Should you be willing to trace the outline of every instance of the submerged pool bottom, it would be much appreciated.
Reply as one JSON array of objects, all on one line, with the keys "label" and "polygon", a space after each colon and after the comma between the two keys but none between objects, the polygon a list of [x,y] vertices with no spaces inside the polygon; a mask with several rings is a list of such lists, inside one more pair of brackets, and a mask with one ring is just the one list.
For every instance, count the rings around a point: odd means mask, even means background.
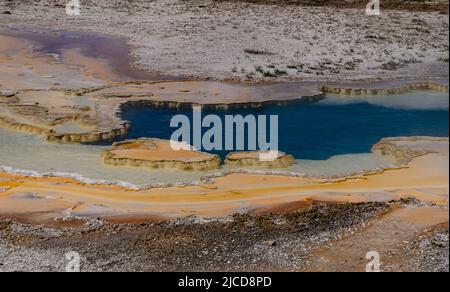
[{"label": "submerged pool bottom", "polygon": [[[213,114],[219,116],[223,122],[226,115],[267,115],[277,115],[279,120],[278,132],[279,136],[279,150],[293,155],[298,159],[324,160],[337,155],[356,153],[369,153],[372,146],[384,137],[409,136],[427,136],[448,137],[448,94],[425,92],[417,92],[403,95],[382,97],[378,96],[362,98],[335,96],[330,95],[324,100],[316,103],[300,104],[279,107],[269,106],[259,109],[248,109],[225,111],[203,110],[202,116]],[[177,128],[170,128],[171,119],[176,115],[186,115],[189,119],[192,127],[193,121],[193,110],[183,110],[140,108],[131,108],[124,111],[123,118],[131,122],[132,128],[126,139],[133,139],[143,137],[150,137],[168,139]],[[230,151],[208,151],[225,157]],[[222,137],[225,137],[225,132],[230,130],[223,126]],[[245,137],[246,142],[249,135],[246,130]],[[210,128],[202,128],[204,133]],[[248,149],[247,142],[244,149]],[[267,128],[271,123],[267,122]]]}]

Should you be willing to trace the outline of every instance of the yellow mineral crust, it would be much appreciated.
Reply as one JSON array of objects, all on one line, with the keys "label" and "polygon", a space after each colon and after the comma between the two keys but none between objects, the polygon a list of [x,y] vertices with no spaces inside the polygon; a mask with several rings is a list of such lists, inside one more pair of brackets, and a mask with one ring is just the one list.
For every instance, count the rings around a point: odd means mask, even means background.
[{"label": "yellow mineral crust", "polygon": [[[448,205],[449,158],[448,153],[449,142],[447,138],[411,137],[413,138],[389,139],[378,144],[388,143],[390,147],[397,145],[398,151],[402,149],[407,152],[413,150],[422,152],[420,156],[414,155],[407,164],[375,173],[369,173],[361,175],[334,179],[322,179],[246,173],[233,173],[218,177],[212,181],[190,186],[179,186],[132,190],[113,185],[90,185],[81,183],[73,179],[52,177],[34,178],[0,172],[0,214],[20,214],[24,212],[58,212],[69,202],[72,206],[68,213],[84,216],[84,211],[91,206],[103,206],[102,210],[110,210],[103,215],[111,216],[128,214],[154,216],[169,218],[197,215],[212,217],[228,215],[241,210],[251,210],[269,208],[284,204],[289,204],[312,200],[339,202],[389,201],[406,197],[415,197],[425,202]],[[24,199],[19,205],[17,198],[29,193],[47,198],[45,205],[43,200],[33,200],[33,204]]]}]

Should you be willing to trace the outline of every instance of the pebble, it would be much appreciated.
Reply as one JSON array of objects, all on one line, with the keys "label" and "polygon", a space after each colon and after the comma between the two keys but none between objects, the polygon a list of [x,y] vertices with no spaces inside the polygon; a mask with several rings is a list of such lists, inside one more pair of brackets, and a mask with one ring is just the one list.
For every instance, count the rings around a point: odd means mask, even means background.
[{"label": "pebble", "polygon": [[0,96],[11,97],[15,96],[17,92],[12,90],[7,90],[8,89],[4,90],[0,90]]}]

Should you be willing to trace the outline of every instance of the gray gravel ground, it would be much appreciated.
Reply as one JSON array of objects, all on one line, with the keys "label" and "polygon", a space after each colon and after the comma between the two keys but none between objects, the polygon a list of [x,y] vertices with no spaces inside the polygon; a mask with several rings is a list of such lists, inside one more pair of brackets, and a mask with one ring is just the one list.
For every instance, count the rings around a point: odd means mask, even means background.
[{"label": "gray gravel ground", "polygon": [[[44,227],[36,225],[24,224],[5,219],[0,222],[0,271],[64,271],[68,262],[64,255],[72,250],[81,254],[81,271],[293,271],[310,270],[311,258],[314,250],[366,228],[373,221],[390,208],[386,203],[336,204],[314,203],[308,207],[289,214],[249,215],[237,215],[216,220],[208,220],[193,217],[169,222],[157,222],[138,224],[115,224],[93,219],[78,227]],[[448,271],[448,227],[424,231],[403,250],[392,250],[383,271]],[[327,270],[328,266],[321,267],[316,265],[314,269]]]},{"label": "gray gravel ground", "polygon": [[58,230],[26,224],[20,224],[10,220],[3,220],[0,224],[0,271],[64,271],[67,264],[65,254],[71,251],[76,251],[81,255],[81,271],[297,271],[308,265],[309,250],[350,231],[375,215],[385,211],[389,207],[383,203],[353,204],[328,204],[316,203],[306,209],[283,215],[237,215],[219,220],[209,221],[191,218],[168,222],[160,222],[140,224],[113,224],[92,220],[81,228],[58,228]]},{"label": "gray gravel ground", "polygon": [[199,78],[226,79],[253,81],[268,80],[347,80],[373,79],[444,77],[448,76],[449,41],[448,16],[438,12],[383,10],[380,17],[368,17],[362,9],[340,9],[333,7],[308,7],[292,5],[262,5],[236,1],[190,0],[139,0],[131,1],[81,0],[81,16],[66,16],[64,0],[50,0],[34,1],[16,0],[11,1],[0,1],[0,11],[7,11],[11,14],[0,14],[0,26],[13,27],[36,27],[75,31],[85,31],[123,37],[128,39],[135,65],[150,71],[158,71],[169,75]]},{"label": "gray gravel ground", "polygon": [[424,271],[435,272],[449,272],[449,236],[448,225],[446,229],[428,230],[419,236],[410,244],[405,248],[397,252],[398,255],[406,259],[404,262],[399,262],[388,265],[385,270],[388,271],[405,271],[420,272]]}]

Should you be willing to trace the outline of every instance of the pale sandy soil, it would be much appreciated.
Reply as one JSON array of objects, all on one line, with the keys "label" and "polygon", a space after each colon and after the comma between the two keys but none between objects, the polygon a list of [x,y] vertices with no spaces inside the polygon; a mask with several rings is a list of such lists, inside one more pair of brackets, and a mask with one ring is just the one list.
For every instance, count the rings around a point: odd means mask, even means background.
[{"label": "pale sandy soil", "polygon": [[380,17],[367,17],[362,9],[338,9],[334,7],[318,7],[261,5],[230,1],[195,0],[191,1],[172,0],[140,1],[127,2],[121,1],[82,1],[81,16],[69,17],[60,1],[45,0],[32,5],[27,1],[0,2],[0,9],[12,13],[0,15],[0,24],[11,27],[31,26],[44,28],[101,33],[128,38],[128,43],[132,48],[133,64],[150,71],[157,71],[171,75],[199,78],[246,80],[329,80],[395,78],[448,77],[448,15],[443,15],[438,12],[428,12],[383,10]]}]

